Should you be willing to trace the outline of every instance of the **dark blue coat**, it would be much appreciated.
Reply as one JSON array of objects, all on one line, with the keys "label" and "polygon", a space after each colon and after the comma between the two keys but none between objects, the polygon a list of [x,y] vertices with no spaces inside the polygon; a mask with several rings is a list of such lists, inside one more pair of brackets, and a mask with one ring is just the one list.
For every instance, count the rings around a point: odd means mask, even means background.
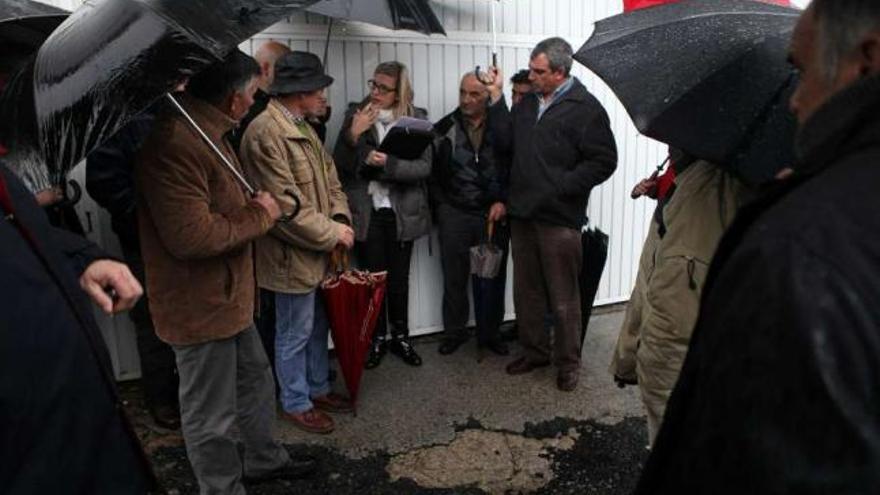
[{"label": "dark blue coat", "polygon": [[78,277],[88,264],[103,256],[98,248],[83,238],[50,226],[44,213],[17,178],[0,163],[0,171],[9,191],[16,216],[34,238],[42,257],[38,255],[12,222],[0,214],[0,494],[145,494],[153,483],[151,470],[117,396],[108,352],[91,313],[91,304],[78,285]]},{"label": "dark blue coat", "polygon": [[[511,110],[509,120],[510,132],[498,133],[495,137],[510,136],[512,140],[506,144],[512,149],[513,161],[510,173],[508,211],[509,217],[568,227],[579,230],[583,223],[589,196],[592,189],[610,178],[617,166],[617,150],[608,115],[602,105],[576,78],[571,88],[551,104],[538,121],[539,101],[537,95],[529,94]],[[503,99],[492,106],[506,108]],[[499,150],[505,143],[499,142]]]}]

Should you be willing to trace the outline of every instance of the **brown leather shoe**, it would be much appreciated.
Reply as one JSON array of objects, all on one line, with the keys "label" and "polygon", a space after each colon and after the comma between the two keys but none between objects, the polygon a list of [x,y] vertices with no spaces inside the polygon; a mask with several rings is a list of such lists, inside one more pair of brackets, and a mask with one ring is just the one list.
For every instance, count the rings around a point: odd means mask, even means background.
[{"label": "brown leather shoe", "polygon": [[289,421],[295,426],[307,432],[321,434],[328,434],[332,432],[335,426],[332,418],[323,412],[314,408],[305,412],[297,414],[284,412],[283,415],[285,419]]},{"label": "brown leather shoe", "polygon": [[560,371],[557,377],[557,385],[558,389],[565,392],[569,392],[573,391],[577,388],[579,377],[578,371],[565,371],[567,372]]},{"label": "brown leather shoe", "polygon": [[339,413],[353,412],[354,408],[352,402],[346,397],[344,397],[335,393],[330,393],[323,396],[312,398],[311,400],[315,408],[326,412]]},{"label": "brown leather shoe", "polygon": [[536,362],[530,361],[525,357],[520,357],[507,365],[506,372],[511,375],[519,375],[528,373],[538,368],[549,366],[550,361],[542,361]]}]

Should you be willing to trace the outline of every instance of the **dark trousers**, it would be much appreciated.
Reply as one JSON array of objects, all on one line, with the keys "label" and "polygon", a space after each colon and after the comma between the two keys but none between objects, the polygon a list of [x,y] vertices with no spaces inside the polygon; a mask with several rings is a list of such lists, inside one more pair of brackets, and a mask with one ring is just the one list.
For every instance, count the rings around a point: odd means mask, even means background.
[{"label": "dark trousers", "polygon": [[386,294],[374,334],[374,339],[382,338],[387,334],[389,319],[391,324],[391,333],[393,337],[407,337],[409,333],[408,320],[408,304],[410,265],[413,245],[412,241],[401,242],[397,238],[397,227],[395,214],[390,207],[372,211],[366,242],[358,242],[357,247],[360,259],[366,269],[372,272],[388,271]]},{"label": "dark trousers", "polygon": [[[548,361],[555,357],[555,363],[561,371],[575,371],[580,367],[581,319],[579,276],[582,265],[582,245],[581,232],[575,229],[538,222],[513,219],[511,223],[514,270],[514,295],[520,341],[527,359],[534,362]],[[545,323],[545,316],[549,310],[553,315],[554,331],[553,340],[554,356],[551,356],[551,339]]]},{"label": "dark trousers", "polygon": [[509,231],[506,225],[496,225],[493,241],[504,252],[499,274],[493,279],[479,278],[470,274],[470,248],[487,241],[486,217],[479,213],[462,210],[442,203],[437,209],[442,265],[444,279],[443,318],[446,338],[463,339],[467,337],[466,327],[469,314],[469,302],[467,294],[467,283],[471,280],[478,343],[483,344],[499,340],[499,327],[503,320],[506,277],[507,256],[509,249]]},{"label": "dark trousers", "polygon": [[[156,407],[164,405],[176,405],[178,401],[178,376],[176,368],[174,352],[170,346],[160,340],[156,334],[151,318],[148,303],[148,299],[145,294],[138,302],[129,314],[135,328],[141,371],[141,378],[146,402],[148,407]],[[137,279],[145,286],[145,278],[144,265],[140,252],[134,249],[123,248],[123,255],[130,269]]]},{"label": "dark trousers", "polygon": [[265,289],[259,289],[259,312],[255,320],[255,324],[271,366],[273,377],[275,376],[275,338],[276,334],[275,299],[275,292]]}]

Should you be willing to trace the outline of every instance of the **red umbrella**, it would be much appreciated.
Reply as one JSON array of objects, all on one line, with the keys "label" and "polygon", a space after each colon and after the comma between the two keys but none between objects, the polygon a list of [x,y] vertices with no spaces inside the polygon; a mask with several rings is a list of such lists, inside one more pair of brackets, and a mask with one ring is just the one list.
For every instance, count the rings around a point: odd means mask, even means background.
[{"label": "red umbrella", "polygon": [[[335,350],[352,402],[356,404],[357,396],[366,358],[382,305],[386,287],[387,272],[375,273],[351,270],[345,270],[330,276],[321,285]],[[339,267],[348,265],[347,254],[339,256],[335,252],[330,266]]]},{"label": "red umbrella", "polygon": [[[624,6],[624,12],[628,12],[634,10],[670,3],[673,3],[679,0],[623,0]],[[785,6],[790,6],[790,0],[756,0],[767,3]]]}]

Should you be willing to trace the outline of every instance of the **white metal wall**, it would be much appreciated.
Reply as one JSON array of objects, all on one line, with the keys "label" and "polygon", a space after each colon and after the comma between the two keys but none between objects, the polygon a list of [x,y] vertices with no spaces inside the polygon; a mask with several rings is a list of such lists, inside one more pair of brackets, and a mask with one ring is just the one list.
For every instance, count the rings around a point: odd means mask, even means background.
[{"label": "white metal wall", "polygon": [[[334,22],[329,30],[326,17],[302,13],[278,24],[242,46],[246,51],[253,51],[264,41],[271,39],[323,56],[329,31],[328,71],[337,80],[328,92],[333,111],[327,144],[331,149],[348,102],[361,100],[366,92],[366,82],[378,62],[397,59],[410,67],[417,105],[427,108],[431,119],[436,121],[457,106],[459,76],[477,65],[484,67],[490,62],[491,40],[491,3],[486,0],[444,0],[432,2],[445,26],[448,36],[435,35],[430,37],[411,32],[397,32],[353,22]],[[639,255],[653,206],[648,200],[633,201],[628,198],[631,187],[665,157],[665,148],[637,133],[625,111],[609,89],[586,69],[576,63],[575,73],[608,109],[617,140],[621,164],[612,179],[592,193],[588,214],[599,227],[610,235],[609,260],[597,297],[598,305],[627,300],[635,278]],[[496,11],[500,63],[507,76],[527,66],[530,50],[538,41],[551,36],[563,36],[577,49],[587,40],[596,20],[619,13],[622,9],[620,0],[501,0]],[[417,335],[441,329],[442,278],[439,265],[438,243],[435,238],[431,257],[427,240],[420,241],[415,248],[411,284],[411,327]],[[508,316],[513,318],[512,297],[508,287]]]},{"label": "white metal wall", "polygon": [[[425,37],[417,33],[392,31],[356,23],[334,22],[330,33],[329,72],[337,80],[328,93],[334,113],[330,123],[328,147],[332,148],[347,102],[362,99],[366,91],[365,82],[378,62],[396,59],[410,66],[416,94],[416,104],[428,109],[431,119],[437,120],[456,107],[459,76],[477,65],[485,66],[489,63],[491,41],[490,0],[444,0],[432,2],[449,35]],[[577,63],[574,72],[608,109],[619,150],[620,164],[612,179],[592,193],[589,209],[591,220],[610,236],[609,259],[597,297],[598,305],[626,300],[633,285],[642,244],[653,206],[649,200],[631,201],[628,194],[634,183],[647,175],[665,157],[665,149],[657,143],[638,135],[624,109],[605,85]],[[622,0],[500,0],[497,11],[499,61],[507,76],[527,66],[529,51],[539,40],[552,36],[564,36],[577,50],[589,37],[595,21],[620,12]],[[411,285],[411,327],[415,335],[441,330],[442,275],[439,264],[439,245],[435,237],[432,254],[427,238],[420,241],[414,251]],[[308,50],[322,56],[328,32],[327,19],[316,15],[300,14],[274,26],[241,46],[250,52],[267,39],[277,39],[296,49]],[[133,377],[139,374],[133,331],[127,318],[102,318],[101,322],[118,377]],[[81,215],[93,218],[93,239],[112,249],[116,245],[106,215],[87,198],[80,207]],[[83,0],[49,0],[53,4],[70,10]],[[510,283],[508,289],[508,317],[513,317]]]}]

